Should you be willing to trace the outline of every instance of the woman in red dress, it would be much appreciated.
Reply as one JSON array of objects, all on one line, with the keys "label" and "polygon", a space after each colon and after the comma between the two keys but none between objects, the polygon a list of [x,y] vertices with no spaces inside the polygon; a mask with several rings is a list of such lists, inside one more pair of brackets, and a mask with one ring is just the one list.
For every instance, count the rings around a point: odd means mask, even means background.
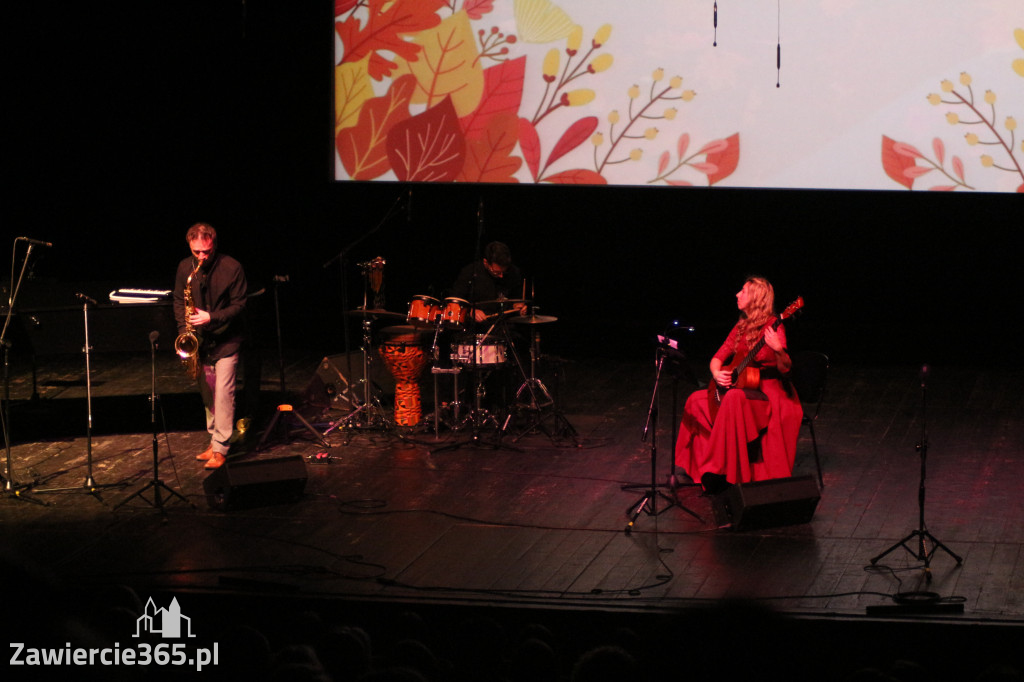
[{"label": "woman in red dress", "polygon": [[[675,453],[676,466],[702,485],[707,492],[715,493],[732,484],[791,476],[802,415],[802,408],[795,391],[785,379],[793,366],[787,350],[784,326],[775,324],[773,287],[766,279],[750,276],[736,295],[740,318],[710,362],[711,375],[722,401],[712,419],[713,408],[708,390],[699,390],[690,395],[685,406]],[[745,358],[763,336],[764,343],[749,366],[760,370],[760,385],[752,388],[733,388],[732,365]]]}]

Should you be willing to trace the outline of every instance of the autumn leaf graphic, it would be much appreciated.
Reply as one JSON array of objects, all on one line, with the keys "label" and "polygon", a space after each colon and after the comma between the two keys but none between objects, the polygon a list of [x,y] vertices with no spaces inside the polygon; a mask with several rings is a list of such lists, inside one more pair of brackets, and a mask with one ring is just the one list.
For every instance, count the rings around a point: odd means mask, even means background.
[{"label": "autumn leaf graphic", "polygon": [[451,98],[446,97],[441,103],[421,114],[404,120],[392,127],[387,138],[387,157],[399,180],[414,182],[453,182],[462,170],[465,160],[465,142]]},{"label": "autumn leaf graphic", "polygon": [[367,100],[361,108],[357,125],[341,130],[336,137],[336,148],[343,166],[352,178],[358,180],[368,180],[381,176],[390,169],[386,145],[388,134],[394,125],[410,116],[409,105],[415,82],[412,76],[406,76],[395,81],[384,96]]},{"label": "autumn leaf graphic", "polygon": [[395,2],[391,0],[367,0],[368,18],[365,26],[355,17],[335,24],[335,29],[344,47],[342,62],[355,62],[369,56],[369,73],[372,78],[379,81],[391,75],[397,64],[383,54],[389,52],[406,61],[416,61],[421,48],[419,44],[406,40],[405,36],[436,27],[441,21],[436,12],[447,3],[443,0],[417,0],[413,2]]}]

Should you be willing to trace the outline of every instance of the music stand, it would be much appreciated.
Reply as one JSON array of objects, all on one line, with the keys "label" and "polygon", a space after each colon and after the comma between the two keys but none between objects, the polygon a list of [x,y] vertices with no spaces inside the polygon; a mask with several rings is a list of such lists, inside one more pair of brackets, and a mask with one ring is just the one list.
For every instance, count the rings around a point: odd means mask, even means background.
[{"label": "music stand", "polygon": [[[627,509],[628,523],[624,530],[626,534],[630,534],[640,513],[645,513],[650,516],[658,516],[676,506],[702,523],[703,519],[695,512],[682,504],[675,492],[675,486],[657,483],[657,432],[659,411],[658,406],[658,399],[661,379],[666,360],[670,354],[670,348],[659,343],[656,353],[656,375],[650,404],[641,442],[646,442],[648,433],[651,432],[650,451],[650,481],[646,484],[629,484],[621,486],[621,491],[640,490],[645,493]],[[673,494],[670,496],[662,492],[662,488],[671,488]],[[679,359],[684,359],[681,351],[677,348],[673,349]],[[659,509],[658,503],[660,498],[667,505]]]},{"label": "music stand", "polygon": [[99,488],[124,487],[121,483],[98,485],[93,478],[92,429],[91,371],[90,359],[91,349],[89,338],[89,306],[97,304],[95,300],[82,293],[76,293],[75,296],[83,301],[83,318],[84,340],[83,352],[85,361],[87,423],[86,431],[87,447],[87,454],[86,458],[87,470],[85,479],[82,485],[78,487],[39,489],[35,492],[44,493],[69,492],[85,492],[102,501],[98,493]]},{"label": "music stand", "polygon": [[[870,563],[874,565],[881,559],[901,546],[912,554],[919,560],[924,562],[924,568],[926,575],[926,580],[929,584],[932,579],[930,564],[932,558],[937,550],[941,549],[953,558],[958,566],[962,564],[962,558],[953,552],[927,530],[925,519],[925,501],[926,491],[925,487],[927,452],[928,449],[926,399],[929,370],[928,365],[923,365],[919,375],[921,383],[922,402],[921,439],[916,447],[920,455],[920,473],[918,495],[919,517],[919,526],[880,554],[871,559]],[[917,538],[919,547],[916,552],[905,543]],[[933,545],[930,551],[926,546],[926,541],[930,541]]]},{"label": "music stand", "polygon": [[[151,348],[151,393],[150,397],[153,464],[153,478],[148,484],[115,506],[116,510],[138,496],[165,515],[164,502],[162,495],[162,491],[187,503],[194,509],[194,504],[182,495],[165,484],[159,477],[159,458],[156,417],[156,402],[158,398],[156,387],[155,352],[159,335],[158,331],[151,331],[149,337]],[[148,499],[141,494],[148,489],[153,489],[153,501]]]}]

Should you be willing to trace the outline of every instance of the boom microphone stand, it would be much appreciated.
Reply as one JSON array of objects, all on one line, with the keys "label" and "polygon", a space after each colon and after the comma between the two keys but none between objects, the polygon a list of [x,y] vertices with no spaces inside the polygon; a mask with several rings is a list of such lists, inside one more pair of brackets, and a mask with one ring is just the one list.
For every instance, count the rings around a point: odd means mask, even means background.
[{"label": "boom microphone stand", "polygon": [[[962,558],[953,552],[928,531],[925,522],[925,487],[926,467],[928,444],[926,410],[927,379],[930,372],[928,365],[924,365],[920,372],[922,396],[922,428],[921,439],[916,447],[920,454],[920,475],[918,496],[919,514],[919,527],[880,554],[871,559],[870,563],[874,565],[882,558],[901,546],[916,557],[919,561],[923,561],[926,575],[926,581],[930,583],[932,579],[930,564],[932,558],[937,550],[941,549],[950,555],[956,562],[958,566],[962,564]],[[918,542],[918,548],[916,552],[906,543],[916,538]],[[928,549],[927,542],[931,542],[932,548]]]},{"label": "boom microphone stand", "polygon": [[[12,496],[46,506],[45,502],[21,494],[31,486],[18,484],[14,479],[14,474],[11,455],[10,410],[10,367],[9,358],[10,344],[6,339],[16,300],[34,244],[39,244],[49,246],[49,243],[41,242],[23,237],[17,237],[12,246],[11,292],[7,304],[7,310],[2,331],[0,335],[0,345],[3,349],[4,360],[4,407],[2,415],[2,428],[5,446],[5,466],[3,474],[0,478],[3,482],[3,496]],[[28,241],[28,247],[23,260],[17,283],[14,283],[14,252],[18,241]]]},{"label": "boom microphone stand", "polygon": [[[165,491],[172,496],[177,498],[195,508],[195,505],[188,500],[182,495],[165,484],[159,477],[159,463],[156,415],[156,402],[158,398],[156,391],[156,372],[155,353],[159,336],[159,331],[152,331],[149,335],[151,350],[151,397],[150,395],[153,463],[153,479],[145,486],[118,504],[115,509],[119,508],[134,498],[139,497],[166,515],[161,491]],[[141,494],[148,489],[153,489],[153,501],[150,501]]]}]

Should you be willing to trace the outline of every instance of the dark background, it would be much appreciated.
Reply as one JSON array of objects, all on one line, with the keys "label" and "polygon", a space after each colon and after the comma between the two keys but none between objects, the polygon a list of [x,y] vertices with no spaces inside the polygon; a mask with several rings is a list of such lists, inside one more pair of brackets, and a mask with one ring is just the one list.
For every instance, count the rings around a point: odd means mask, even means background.
[{"label": "dark background", "polygon": [[[698,327],[686,345],[702,364],[735,319],[734,295],[748,273],[764,274],[775,284],[778,306],[804,295],[807,308],[789,328],[792,346],[826,350],[835,362],[990,363],[985,349],[1013,342],[1019,300],[1020,196],[977,193],[867,192],[677,188],[416,185],[332,182],[332,4],[275,0],[204,0],[195,2],[19,3],[5,11],[6,185],[4,244],[22,235],[53,242],[53,249],[33,250],[32,277],[21,294],[64,298],[77,287],[106,299],[107,285],[170,288],[175,265],[187,252],[183,233],[193,221],[210,221],[221,233],[221,249],[244,262],[253,288],[272,288],[273,275],[290,277],[278,288],[284,344],[326,354],[345,348],[345,309],[362,304],[363,287],[355,264],[383,256],[388,310],[404,313],[413,294],[445,295],[460,266],[472,259],[481,241],[505,240],[530,281],[540,312],[560,319],[544,328],[546,349],[565,355],[643,355],[673,319]],[[265,340],[275,333],[269,294],[256,307]]]}]

